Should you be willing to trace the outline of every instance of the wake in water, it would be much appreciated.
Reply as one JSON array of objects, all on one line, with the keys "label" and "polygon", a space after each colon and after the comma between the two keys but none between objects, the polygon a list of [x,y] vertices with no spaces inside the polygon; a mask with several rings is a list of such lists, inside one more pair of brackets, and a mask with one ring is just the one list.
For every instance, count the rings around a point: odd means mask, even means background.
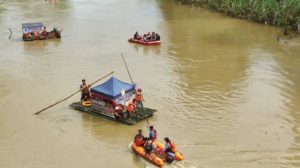
[{"label": "wake in water", "polygon": [[[204,167],[198,164],[193,163],[186,161],[175,162],[177,161],[173,162],[172,164],[167,164],[163,167],[166,168],[204,168]],[[141,160],[144,162],[145,166],[145,168],[156,168],[158,167],[154,165],[143,159]]]}]

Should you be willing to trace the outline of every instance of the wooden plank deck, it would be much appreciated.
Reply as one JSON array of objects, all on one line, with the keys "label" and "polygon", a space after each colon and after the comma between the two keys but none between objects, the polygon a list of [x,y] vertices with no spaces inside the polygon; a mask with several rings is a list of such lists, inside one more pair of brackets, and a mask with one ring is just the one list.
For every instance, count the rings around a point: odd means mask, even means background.
[{"label": "wooden plank deck", "polygon": [[89,107],[82,106],[80,103],[81,102],[76,102],[69,105],[71,107],[82,112],[84,112],[98,116],[124,124],[129,125],[133,125],[154,115],[152,114],[158,110],[147,108],[138,108],[137,112],[137,116],[133,114],[129,119],[117,119],[111,114],[106,113],[98,110],[93,109]]}]

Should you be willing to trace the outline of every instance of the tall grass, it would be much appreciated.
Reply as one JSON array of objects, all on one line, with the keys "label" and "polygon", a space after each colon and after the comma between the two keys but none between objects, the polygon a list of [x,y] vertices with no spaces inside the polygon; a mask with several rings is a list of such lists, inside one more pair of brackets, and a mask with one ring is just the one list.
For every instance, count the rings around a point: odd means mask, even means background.
[{"label": "tall grass", "polygon": [[294,30],[297,30],[297,27],[300,23],[300,0],[176,0],[186,4],[193,4],[197,5],[211,9],[220,11],[225,13],[231,16],[250,19],[259,22],[283,27]]}]

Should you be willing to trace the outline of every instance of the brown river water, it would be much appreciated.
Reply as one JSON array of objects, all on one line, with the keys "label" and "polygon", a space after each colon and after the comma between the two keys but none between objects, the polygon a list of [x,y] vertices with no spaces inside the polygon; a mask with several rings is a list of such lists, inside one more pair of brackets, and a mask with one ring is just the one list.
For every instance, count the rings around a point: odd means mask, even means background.
[{"label": "brown river water", "polygon": [[[276,36],[280,33],[280,29],[243,20],[235,19],[203,9],[179,5],[170,0],[64,0],[45,1],[41,0],[0,0],[0,156],[0,168],[71,168],[128,167],[132,168],[155,167],[134,154],[129,146],[137,130],[141,128],[148,134],[145,121],[133,126],[124,125],[70,109],[68,105],[80,99],[79,94],[37,116],[32,115],[37,111],[69,95],[78,89],[82,78],[91,82],[114,70],[114,76],[124,81],[130,82],[120,54],[124,54],[133,79],[144,91],[145,105],[159,110],[149,121],[158,131],[158,138],[161,142],[166,135],[175,141],[178,150],[184,154],[186,160],[165,167],[203,168],[300,168],[300,39],[296,39],[276,41]],[[45,41],[23,42],[21,38],[21,23],[41,21],[50,29],[54,27],[63,28],[62,39]],[[127,39],[136,31],[142,32],[155,31],[161,35],[163,45],[154,47],[144,46],[128,43]],[[13,31],[12,38],[8,39],[9,34],[8,27]]]}]

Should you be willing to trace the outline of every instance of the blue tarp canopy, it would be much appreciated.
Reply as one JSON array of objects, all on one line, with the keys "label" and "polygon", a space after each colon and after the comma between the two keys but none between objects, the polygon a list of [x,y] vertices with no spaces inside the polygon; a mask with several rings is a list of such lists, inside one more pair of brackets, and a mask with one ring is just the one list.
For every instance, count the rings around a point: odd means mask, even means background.
[{"label": "blue tarp canopy", "polygon": [[22,26],[23,33],[33,32],[36,31],[40,31],[43,26],[43,23],[39,22],[35,22],[37,23],[23,23]]},{"label": "blue tarp canopy", "polygon": [[124,89],[126,93],[133,91],[134,91],[135,85],[121,81],[118,79],[114,77],[111,77],[111,78],[102,84],[91,88],[91,92],[94,93],[101,94],[106,96],[110,98],[115,100],[117,98],[121,97],[121,90]]},{"label": "blue tarp canopy", "polygon": [[22,24],[22,28],[26,28],[39,27],[43,27],[43,23],[39,22],[35,22],[37,23],[24,23]]}]

